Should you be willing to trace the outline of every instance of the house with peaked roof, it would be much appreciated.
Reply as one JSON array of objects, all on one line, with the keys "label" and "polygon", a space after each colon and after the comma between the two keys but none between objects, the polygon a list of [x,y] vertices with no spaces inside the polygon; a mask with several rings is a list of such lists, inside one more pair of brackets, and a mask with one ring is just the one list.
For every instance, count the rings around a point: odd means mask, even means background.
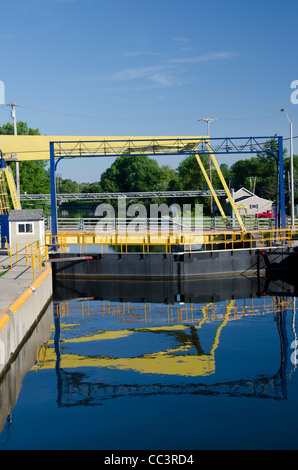
[{"label": "house with peaked roof", "polygon": [[259,197],[252,192],[247,189],[243,187],[238,190],[239,191],[234,192],[234,200],[240,215],[253,216],[259,213],[267,212],[268,210],[272,210],[273,202],[269,200]]}]

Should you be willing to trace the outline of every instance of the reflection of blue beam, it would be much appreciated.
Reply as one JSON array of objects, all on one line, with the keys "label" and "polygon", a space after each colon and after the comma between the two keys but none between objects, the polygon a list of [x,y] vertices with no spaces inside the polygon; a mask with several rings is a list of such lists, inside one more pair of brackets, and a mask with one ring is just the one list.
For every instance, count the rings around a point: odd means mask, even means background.
[{"label": "reflection of blue beam", "polygon": [[62,397],[62,387],[63,381],[62,383],[61,366],[61,362],[60,339],[61,335],[60,312],[60,304],[55,302],[54,307],[54,321],[55,329],[54,344],[56,356],[56,364],[55,368],[57,377],[57,384],[58,392],[57,401],[58,405],[61,405]]},{"label": "reflection of blue beam", "polygon": [[287,373],[288,351],[288,347],[287,324],[287,309],[285,308],[280,312],[278,322],[279,322],[281,347],[281,360],[280,375],[282,386],[282,392],[285,400],[287,397]]}]

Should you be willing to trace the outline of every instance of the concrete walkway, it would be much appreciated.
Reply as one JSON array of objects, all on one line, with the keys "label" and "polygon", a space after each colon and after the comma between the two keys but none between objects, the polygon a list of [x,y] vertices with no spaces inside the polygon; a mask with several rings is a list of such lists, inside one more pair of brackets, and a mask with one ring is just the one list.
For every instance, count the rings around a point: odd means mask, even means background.
[{"label": "concrete walkway", "polygon": [[34,272],[31,266],[31,259],[27,259],[30,266],[26,267],[26,258],[23,252],[18,252],[18,260],[15,256],[10,257],[5,250],[0,250],[0,272],[6,271],[0,277],[0,379],[7,366],[16,358],[20,348],[25,340],[29,332],[35,328],[39,320],[50,304],[53,295],[52,274],[51,267],[45,268],[40,276],[40,270],[38,264],[35,274],[36,279],[34,281]]},{"label": "concrete walkway", "polygon": [[[10,258],[7,254],[7,250],[0,250],[0,273],[6,272],[0,276],[0,312],[7,310],[12,303],[34,282],[33,270],[30,263],[29,267],[26,267],[26,260],[25,255],[19,254],[18,259],[18,264],[16,264],[16,257],[12,255],[12,269],[10,269]],[[37,269],[36,276],[39,276],[39,269]]]}]

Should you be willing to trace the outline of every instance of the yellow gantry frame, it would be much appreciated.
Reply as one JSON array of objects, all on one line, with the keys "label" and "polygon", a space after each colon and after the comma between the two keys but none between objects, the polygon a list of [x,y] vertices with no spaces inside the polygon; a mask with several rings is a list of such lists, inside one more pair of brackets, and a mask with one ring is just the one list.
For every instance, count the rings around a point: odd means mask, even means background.
[{"label": "yellow gantry frame", "polygon": [[9,206],[8,197],[5,180],[2,175],[5,174],[6,179],[9,189],[11,196],[14,210],[15,209],[20,211],[21,207],[16,187],[14,179],[12,170],[9,164],[6,164],[5,169],[2,169],[1,174],[1,193],[0,208],[1,212],[5,213],[9,213],[10,208]]},{"label": "yellow gantry frame", "polygon": [[[119,150],[123,145],[123,150],[127,147],[120,142],[124,142],[131,143],[132,154],[137,156],[136,149],[144,144],[144,148],[148,147],[148,142],[152,141],[155,146],[156,143],[156,155],[163,155],[162,147],[171,147],[174,141],[183,140],[183,144],[186,148],[188,143],[194,145],[206,139],[206,137],[186,136],[160,136],[156,137],[150,136],[127,136],[58,136],[54,136],[10,135],[0,135],[0,148],[7,162],[11,158],[14,162],[16,158],[18,161],[39,160],[50,160],[50,142],[57,142],[61,143],[66,151],[71,151],[78,143],[86,144],[86,150],[98,147],[98,143],[105,142],[106,146],[100,149],[117,147],[116,141],[119,141]],[[85,151],[85,155],[82,153],[81,157],[87,156]],[[104,152],[102,156],[108,156]],[[111,152],[112,158],[114,156]]]},{"label": "yellow gantry frame", "polygon": [[[221,182],[226,193],[233,210],[240,226],[242,231],[246,231],[245,227],[236,205],[233,199],[220,168],[216,159],[213,153],[209,143],[206,142],[206,146],[209,152],[213,163]],[[210,191],[211,189],[212,184],[210,181]]]},{"label": "yellow gantry frame", "polygon": [[[245,227],[236,205],[234,201],[227,185],[225,181],[224,177],[216,160],[214,154],[211,154],[211,158],[215,167],[228,198],[234,212],[239,223],[240,227],[243,232],[247,230]],[[204,176],[210,190],[218,208],[223,218],[227,218],[226,217],[225,213],[220,203],[213,186],[204,167],[200,157],[197,153],[196,158],[197,160],[203,175]]]},{"label": "yellow gantry frame", "polygon": [[12,170],[9,165],[6,164],[5,173],[10,192],[13,204],[14,209],[19,210],[21,209],[21,207],[14,179]]},{"label": "yellow gantry frame", "polygon": [[[187,138],[191,144],[195,140],[199,143],[204,141],[216,170],[242,231],[246,231],[244,224],[221,171],[217,161],[211,149],[209,137],[199,137],[195,136],[189,137],[130,137],[116,136],[112,137],[92,136],[30,136],[0,135],[0,148],[5,157],[7,163],[16,159],[19,161],[38,160],[48,160],[50,156],[49,150],[50,142],[69,142],[72,147],[74,142],[96,142],[105,141],[112,146],[118,141],[136,141],[136,148],[139,141],[156,141],[161,146],[170,144],[174,140],[184,139],[183,140],[187,146]],[[196,158],[205,179],[220,212],[223,218],[227,218],[217,196],[212,183],[202,163],[200,156],[196,153]],[[10,181],[9,185],[15,209],[20,207],[11,171],[8,165],[6,165],[8,169],[6,173],[7,181]]]},{"label": "yellow gantry frame", "polygon": [[10,210],[10,206],[9,203],[7,190],[6,185],[5,176],[4,171],[0,171],[0,214],[8,214]]}]

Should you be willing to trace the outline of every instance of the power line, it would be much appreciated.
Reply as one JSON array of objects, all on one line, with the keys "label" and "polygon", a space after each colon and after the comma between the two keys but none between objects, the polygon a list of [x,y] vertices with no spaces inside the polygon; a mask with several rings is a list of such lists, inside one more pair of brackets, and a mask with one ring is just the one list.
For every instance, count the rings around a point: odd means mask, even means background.
[{"label": "power line", "polygon": [[82,118],[91,119],[109,120],[114,121],[116,120],[121,121],[159,121],[193,121],[193,118],[178,118],[173,117],[165,118],[144,118],[136,117],[138,118],[133,118],[106,116],[102,116],[88,115],[72,113],[56,111],[37,108],[30,107],[21,105],[17,105],[22,108],[39,112],[65,116]]},{"label": "power line", "polygon": [[[285,141],[286,140],[290,140],[290,138],[284,138],[283,140]],[[293,139],[294,139],[298,138],[298,136],[294,136]]]},{"label": "power line", "polygon": [[[120,117],[110,116],[101,116],[81,114],[44,109],[32,107],[21,105],[16,105],[18,107],[34,111],[52,114],[71,117],[75,117],[89,119],[109,120],[114,121],[114,120],[123,121],[142,121],[146,122],[159,121],[193,121],[197,118],[193,117],[163,117],[143,118],[139,117],[135,118]],[[278,116],[254,116],[250,117],[232,117],[228,118],[220,117],[215,120],[222,121],[236,121],[245,120],[268,119],[274,119]],[[0,104],[0,106],[9,106],[11,105],[5,104]],[[298,114],[294,114],[291,116],[298,116]]]}]

